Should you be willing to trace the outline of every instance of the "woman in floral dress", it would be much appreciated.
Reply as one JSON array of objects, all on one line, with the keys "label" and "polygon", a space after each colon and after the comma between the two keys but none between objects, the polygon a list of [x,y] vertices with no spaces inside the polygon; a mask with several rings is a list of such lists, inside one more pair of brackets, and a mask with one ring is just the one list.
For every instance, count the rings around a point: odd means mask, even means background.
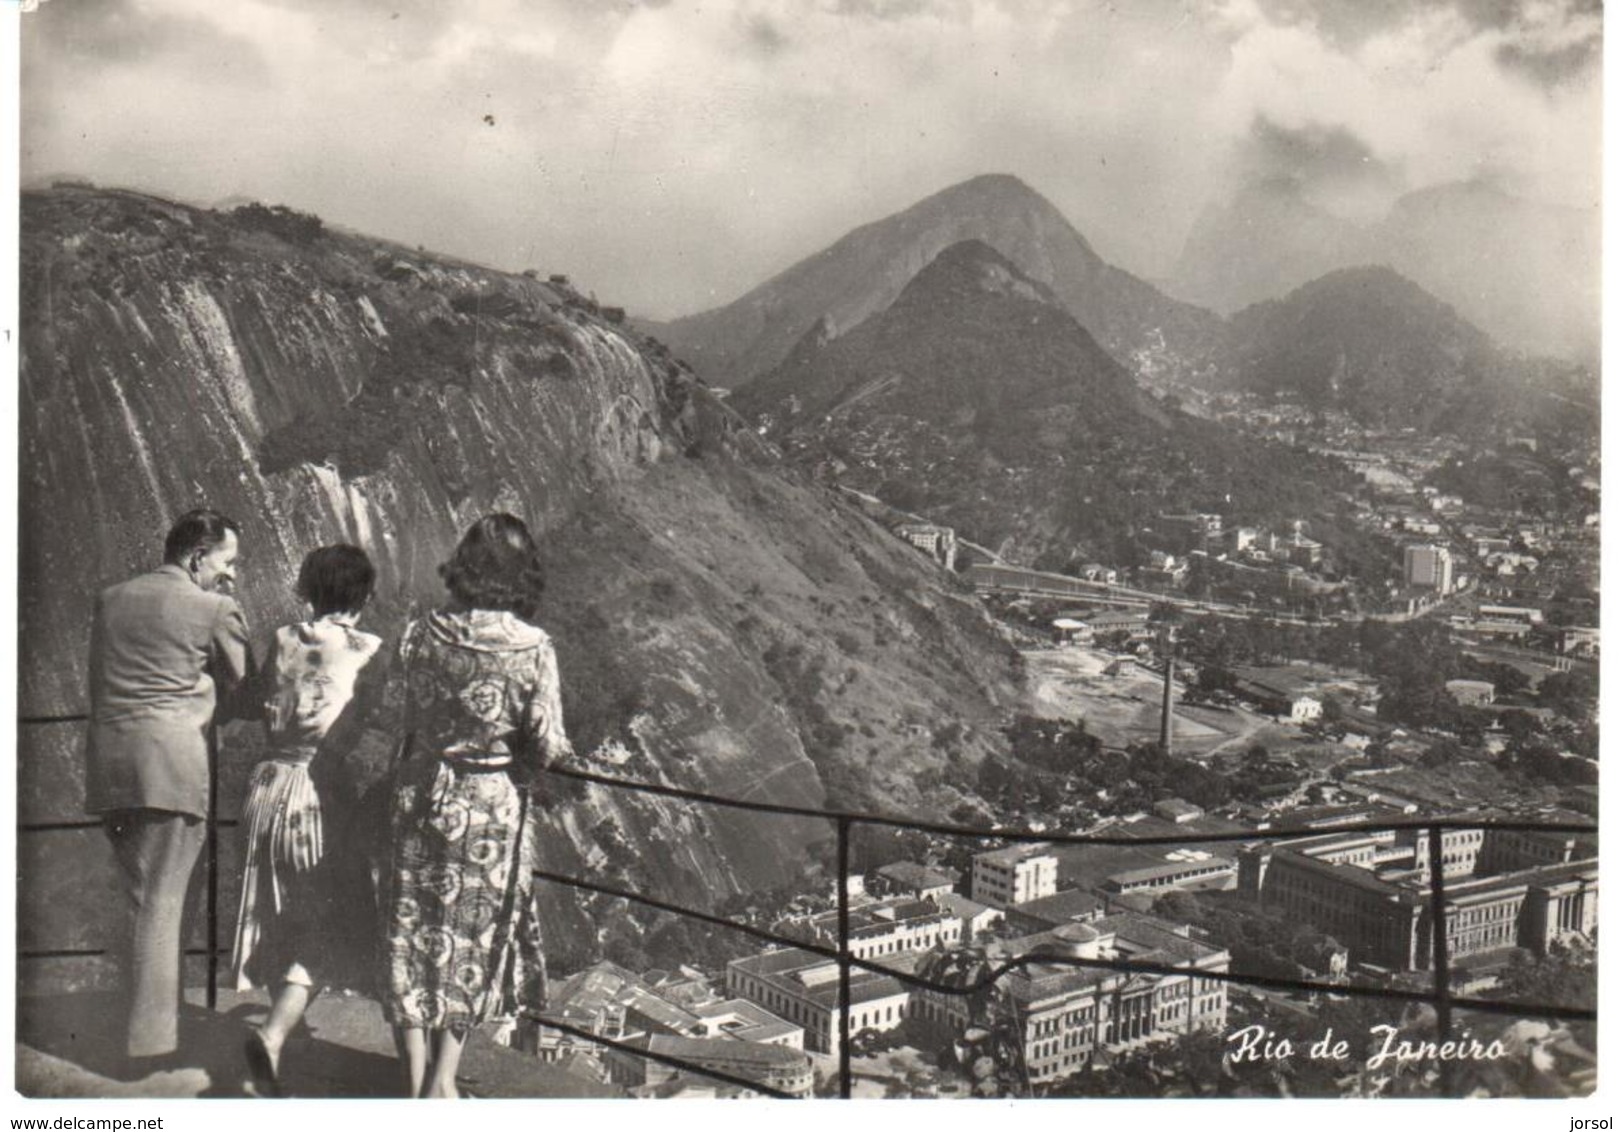
[{"label": "woman in floral dress", "polygon": [[384,899],[387,978],[384,1000],[414,1097],[455,1097],[455,1073],[468,1031],[477,1024],[542,1008],[545,988],[539,931],[532,900],[534,824],[529,811],[533,772],[570,752],[560,712],[558,671],[551,641],[531,622],[542,581],[536,546],[522,520],[496,513],[471,526],[441,574],[452,600],[446,608],[408,625],[400,647],[405,688],[404,753],[392,799],[391,856]]},{"label": "woman in floral dress", "polygon": [[279,627],[265,667],[257,676],[271,753],[253,771],[242,817],[244,864],[233,963],[238,988],[271,987],[273,996],[267,1020],[248,1037],[245,1055],[258,1092],[279,1094],[278,1071],[282,1044],[322,985],[368,985],[376,917],[363,853],[348,836],[354,825],[357,790],[346,760],[381,687],[380,638],[355,627],[372,593],[376,571],[364,550],[340,544],[313,550],[303,562],[296,589],[311,611],[309,619]]}]

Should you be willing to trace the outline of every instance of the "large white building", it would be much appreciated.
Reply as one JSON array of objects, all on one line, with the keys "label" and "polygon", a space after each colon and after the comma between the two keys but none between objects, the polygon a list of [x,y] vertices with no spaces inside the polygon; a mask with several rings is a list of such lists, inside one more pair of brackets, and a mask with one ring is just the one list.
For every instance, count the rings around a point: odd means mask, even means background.
[{"label": "large white building", "polygon": [[[746,999],[804,1029],[806,1049],[836,1055],[839,1050],[840,1018],[839,1001],[840,967],[836,961],[798,948],[782,948],[732,961],[727,967],[726,984],[728,994]],[[898,1027],[907,1017],[909,993],[897,978],[854,968],[850,977],[851,1034],[867,1029],[885,1031]]]},{"label": "large white building", "polygon": [[[1185,930],[1148,916],[1124,912],[1087,923],[1071,923],[1041,934],[1000,942],[998,956],[1026,955],[1053,947],[1076,958],[1131,961],[1188,968],[1190,973],[1168,974],[1136,973],[1036,961],[1005,976],[1009,997],[1018,1017],[1027,1070],[1033,1083],[1056,1080],[1086,1068],[1096,1059],[1202,1029],[1223,1032],[1227,1021],[1227,982],[1219,977],[1229,971],[1229,952],[1188,938]],[[914,996],[914,1016],[953,1035],[968,1024],[964,998],[921,989]]]},{"label": "large white building", "polygon": [[[874,903],[851,909],[848,918],[850,952],[857,958],[870,959],[958,944],[962,938],[963,923],[959,916],[930,900],[916,900],[904,897]],[[836,947],[839,943],[839,919],[837,911],[813,917],[810,926],[814,941]]]},{"label": "large white building", "polygon": [[[1348,947],[1352,959],[1393,970],[1426,970],[1432,962],[1429,837],[1424,829],[1311,835],[1243,848],[1239,855],[1239,891],[1329,933]],[[1441,850],[1445,880],[1445,926],[1450,961],[1517,947],[1543,952],[1553,941],[1593,938],[1598,920],[1598,863],[1593,840],[1563,835],[1488,829],[1444,830]]]},{"label": "large white building", "polygon": [[1414,544],[1406,547],[1404,554],[1404,577],[1406,585],[1430,589],[1443,594],[1451,592],[1453,584],[1452,557],[1447,547],[1430,544]]},{"label": "large white building", "polygon": [[1053,895],[1057,890],[1057,858],[1050,853],[1046,842],[1028,845],[1018,845],[977,855],[973,860],[972,886],[971,895],[974,900],[995,908],[1005,908]]}]

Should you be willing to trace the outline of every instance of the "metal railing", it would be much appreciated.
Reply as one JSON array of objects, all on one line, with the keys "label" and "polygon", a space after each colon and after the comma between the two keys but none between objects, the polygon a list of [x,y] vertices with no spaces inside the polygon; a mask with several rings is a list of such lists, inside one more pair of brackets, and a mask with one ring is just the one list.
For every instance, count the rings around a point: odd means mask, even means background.
[{"label": "metal railing", "polygon": [[[237,827],[237,820],[220,818],[218,811],[218,775],[215,771],[209,778],[204,855],[205,859],[205,888],[206,948],[183,948],[183,956],[204,956],[207,968],[205,994],[207,1009],[217,1009],[220,958],[223,953],[219,943],[219,830]],[[77,820],[26,822],[18,823],[18,835],[101,828],[101,819],[91,817]],[[110,953],[108,948],[81,948],[77,949],[18,949],[19,961],[55,958],[100,958]],[[90,716],[84,713],[19,716],[19,728],[88,723]],[[217,768],[218,742],[217,725],[211,724],[206,734],[210,769]]]},{"label": "metal railing", "polygon": [[[901,983],[943,995],[967,997],[987,989],[1008,974],[1035,963],[1136,974],[1197,977],[1239,986],[1431,1005],[1440,1042],[1449,1040],[1455,1008],[1495,1015],[1595,1022],[1596,1010],[1545,1003],[1514,1002],[1453,994],[1451,986],[1442,834],[1451,830],[1491,830],[1598,835],[1598,825],[1585,822],[1486,821],[1463,818],[1427,818],[1343,823],[1306,827],[1138,837],[1119,834],[1070,834],[925,821],[882,813],[834,810],[754,801],[557,766],[544,769],[544,774],[612,789],[761,814],[832,821],[836,835],[838,947],[833,947],[585,878],[536,869],[537,879],[669,912],[831,960],[839,964],[839,1091],[842,1099],[852,1096],[851,1039],[852,971],[861,970],[894,978]],[[860,824],[955,837],[1056,845],[1137,846],[1254,842],[1415,829],[1427,832],[1433,980],[1431,992],[1277,977],[1116,958],[1092,958],[1044,953],[1012,956],[969,985],[953,986],[855,956],[850,947],[851,831]],[[186,951],[208,957],[207,1005],[216,1009],[220,949],[218,929],[219,874],[218,829],[236,827],[237,821],[218,817],[218,775],[211,775],[206,853],[207,948]],[[649,1051],[548,1016],[539,1024],[575,1038],[774,1097],[793,1096],[755,1079],[733,1075],[687,1059]],[[106,955],[106,949],[19,949],[19,960]],[[99,827],[97,819],[19,824],[19,834]],[[20,717],[20,726],[85,723],[85,714]],[[211,762],[217,753],[217,738],[210,730]]]},{"label": "metal railing", "polygon": [[[1244,986],[1431,1005],[1434,1011],[1439,1043],[1449,1039],[1455,1007],[1486,1014],[1594,1022],[1597,1011],[1553,1004],[1504,1001],[1453,994],[1451,987],[1442,833],[1452,830],[1599,834],[1594,823],[1501,821],[1442,818],[1341,823],[1310,827],[1140,837],[1108,834],[1064,834],[1016,828],[930,822],[881,813],[828,810],[753,801],[553,766],[542,773],[605,787],[758,813],[834,821],[836,830],[837,900],[840,945],[834,948],[585,879],[536,870],[541,879],[671,912],[836,961],[840,967],[840,1097],[851,1096],[851,972],[854,968],[889,976],[905,984],[944,995],[969,996],[985,989],[1007,974],[1034,963],[1150,975],[1198,977]],[[849,947],[850,834],[857,823],[957,837],[1058,845],[1147,846],[1288,840],[1339,834],[1384,832],[1405,829],[1426,831],[1428,840],[1433,982],[1430,993],[1391,988],[1284,978],[1124,959],[1086,958],[1045,953],[1014,955],[970,985],[952,986],[854,956]]]}]

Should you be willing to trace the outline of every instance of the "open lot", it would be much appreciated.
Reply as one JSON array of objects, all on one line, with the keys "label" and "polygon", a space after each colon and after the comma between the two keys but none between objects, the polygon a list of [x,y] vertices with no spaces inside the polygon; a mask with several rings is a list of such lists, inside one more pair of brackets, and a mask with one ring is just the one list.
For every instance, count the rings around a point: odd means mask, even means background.
[{"label": "open lot", "polygon": [[[1089,731],[1110,746],[1124,746],[1134,742],[1154,742],[1159,738],[1162,683],[1160,676],[1133,661],[1103,651],[1074,645],[1024,651],[1027,675],[1027,711],[1039,717],[1085,721]],[[1173,753],[1201,759],[1223,751],[1241,751],[1257,741],[1276,751],[1303,742],[1302,729],[1240,707],[1230,710],[1179,704],[1182,683],[1174,685]],[[1117,675],[1104,674],[1117,661]]]}]

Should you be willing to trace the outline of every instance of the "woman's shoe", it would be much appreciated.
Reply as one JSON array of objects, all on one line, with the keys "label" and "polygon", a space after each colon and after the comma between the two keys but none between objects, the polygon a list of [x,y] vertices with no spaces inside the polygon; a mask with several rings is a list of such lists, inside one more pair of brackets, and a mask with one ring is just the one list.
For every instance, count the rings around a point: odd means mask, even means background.
[{"label": "woman's shoe", "polygon": [[276,1067],[261,1034],[256,1030],[250,1033],[244,1044],[244,1053],[253,1087],[257,1095],[264,1097],[279,1097],[283,1095]]}]

